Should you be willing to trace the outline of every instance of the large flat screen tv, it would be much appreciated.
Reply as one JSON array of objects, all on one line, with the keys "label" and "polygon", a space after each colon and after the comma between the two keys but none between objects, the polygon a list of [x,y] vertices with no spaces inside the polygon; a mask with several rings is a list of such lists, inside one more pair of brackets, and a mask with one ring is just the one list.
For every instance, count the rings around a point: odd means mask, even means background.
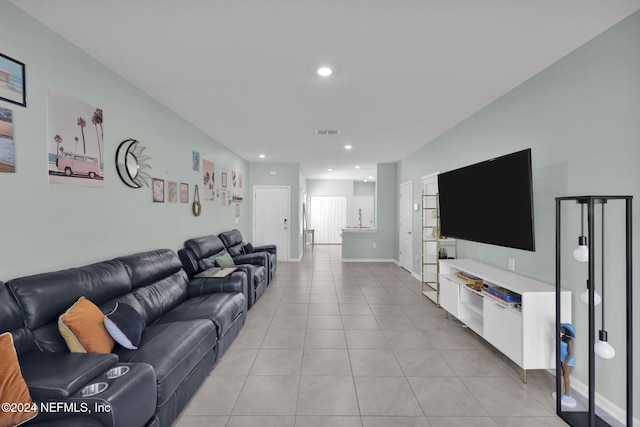
[{"label": "large flat screen tv", "polygon": [[532,251],[535,251],[532,180],[531,149],[521,151],[495,158],[438,175],[438,183],[441,235],[448,237]]}]

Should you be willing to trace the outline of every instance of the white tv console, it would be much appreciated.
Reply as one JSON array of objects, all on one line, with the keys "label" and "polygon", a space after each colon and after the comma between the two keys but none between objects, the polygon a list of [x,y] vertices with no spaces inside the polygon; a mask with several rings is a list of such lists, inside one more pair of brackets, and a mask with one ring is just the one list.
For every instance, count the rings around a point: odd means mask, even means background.
[{"label": "white tv console", "polygon": [[[555,350],[555,308],[556,304],[555,287],[545,283],[468,259],[449,259],[440,261],[440,305],[523,369],[522,378],[526,383],[526,371],[532,369],[556,369]],[[521,302],[519,306],[511,307],[506,303],[483,292],[473,290],[462,280],[455,275],[460,271],[482,279],[485,285],[496,285],[521,295]],[[571,322],[571,291],[561,291],[561,314],[567,318],[562,322]]]}]

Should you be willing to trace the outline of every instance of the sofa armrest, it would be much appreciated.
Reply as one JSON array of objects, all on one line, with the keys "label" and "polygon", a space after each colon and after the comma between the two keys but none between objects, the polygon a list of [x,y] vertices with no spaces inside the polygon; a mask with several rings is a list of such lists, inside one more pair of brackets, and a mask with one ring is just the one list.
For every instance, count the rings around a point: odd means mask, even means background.
[{"label": "sofa armrest", "polygon": [[277,256],[277,249],[276,245],[262,245],[260,246],[256,246],[253,248],[255,253],[256,252],[268,252],[272,254]]},{"label": "sofa armrest", "polygon": [[19,360],[22,374],[29,388],[33,400],[58,400],[67,398],[72,394],[88,383],[94,378],[103,373],[116,364],[118,360],[118,356],[114,354],[61,353],[30,351],[19,356]]},{"label": "sofa armrest", "polygon": [[269,269],[269,263],[268,256],[264,253],[252,253],[250,254],[242,254],[234,256],[233,259],[235,264],[250,264],[262,266]]},{"label": "sofa armrest", "polygon": [[226,292],[234,292],[243,293],[247,298],[248,292],[247,275],[242,271],[236,271],[223,278],[209,277],[203,278],[195,277],[190,280],[187,287],[188,291],[188,297],[191,298],[207,294],[221,293]]}]

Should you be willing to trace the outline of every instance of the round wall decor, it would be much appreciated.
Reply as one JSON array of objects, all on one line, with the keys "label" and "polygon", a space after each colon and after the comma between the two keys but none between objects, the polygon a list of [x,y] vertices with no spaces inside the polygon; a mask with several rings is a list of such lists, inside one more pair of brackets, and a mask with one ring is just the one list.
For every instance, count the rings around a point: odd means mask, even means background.
[{"label": "round wall decor", "polygon": [[152,168],[146,162],[151,158],[144,154],[145,147],[139,145],[139,141],[134,139],[127,139],[120,144],[116,152],[116,166],[118,174],[123,182],[128,186],[132,188],[141,188],[143,184],[149,186],[148,180],[152,177],[145,171]]}]

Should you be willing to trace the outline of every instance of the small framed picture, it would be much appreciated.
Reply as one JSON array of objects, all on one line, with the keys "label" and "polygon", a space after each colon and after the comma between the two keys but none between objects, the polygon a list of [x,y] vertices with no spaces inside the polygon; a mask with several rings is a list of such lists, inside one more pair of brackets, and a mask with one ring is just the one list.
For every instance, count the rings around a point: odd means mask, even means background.
[{"label": "small framed picture", "polygon": [[189,189],[189,184],[187,183],[180,183],[180,203],[188,203],[189,197],[189,193],[188,195]]},{"label": "small framed picture", "polygon": [[167,181],[168,191],[167,190],[168,196],[168,202],[171,203],[177,203],[178,201],[178,183],[174,181]]},{"label": "small framed picture", "polygon": [[164,196],[165,182],[163,179],[153,178],[152,180],[153,198],[153,202],[165,203],[164,202]]},{"label": "small framed picture", "polygon": [[192,169],[195,171],[200,171],[200,153],[195,151],[192,151]]},{"label": "small framed picture", "polygon": [[221,186],[224,188],[228,187],[227,186],[227,174],[224,172],[222,172],[222,176],[221,181],[222,181]]},{"label": "small framed picture", "polygon": [[0,99],[12,103],[26,107],[26,94],[25,71],[25,64],[0,53]]}]

